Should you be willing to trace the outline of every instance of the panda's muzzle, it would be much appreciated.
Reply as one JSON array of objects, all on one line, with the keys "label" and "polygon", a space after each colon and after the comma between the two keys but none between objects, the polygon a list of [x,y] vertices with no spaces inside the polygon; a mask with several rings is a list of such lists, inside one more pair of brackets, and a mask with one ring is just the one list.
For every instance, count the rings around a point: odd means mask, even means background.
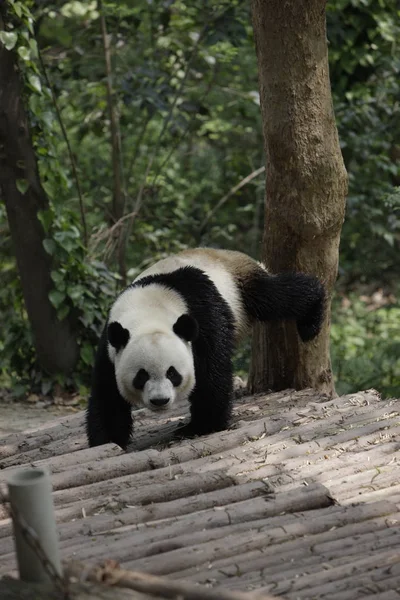
[{"label": "panda's muzzle", "polygon": [[170,402],[170,398],[166,397],[156,397],[158,398],[154,398],[150,399],[150,404],[156,408],[161,408],[166,407],[169,402]]}]

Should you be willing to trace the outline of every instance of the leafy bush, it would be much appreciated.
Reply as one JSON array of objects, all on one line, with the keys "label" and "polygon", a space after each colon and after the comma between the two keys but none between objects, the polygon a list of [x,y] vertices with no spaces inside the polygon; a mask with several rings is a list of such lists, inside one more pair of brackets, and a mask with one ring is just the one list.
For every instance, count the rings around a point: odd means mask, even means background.
[{"label": "leafy bush", "polygon": [[328,26],[330,72],[336,117],[343,156],[349,176],[349,190],[346,216],[341,237],[341,274],[345,275],[346,281],[366,281],[372,278],[381,279],[383,275],[388,281],[397,273],[400,234],[400,219],[384,200],[400,177],[400,161],[393,158],[400,136],[400,125],[398,101],[400,74],[400,47],[396,42],[400,34],[400,9],[392,0],[356,2],[352,0],[331,0],[328,4],[327,22]]},{"label": "leafy bush", "polygon": [[400,397],[400,308],[399,304],[373,309],[354,294],[347,299],[346,303],[341,305],[338,297],[334,303],[331,334],[331,351],[333,371],[335,375],[336,389],[339,394],[350,393],[375,387],[385,397]]},{"label": "leafy bush", "polygon": [[[351,393],[372,388],[376,389],[385,397],[400,397],[400,306],[396,304],[373,309],[355,294],[351,294],[343,303],[341,296],[336,296],[333,303],[331,337],[331,355],[336,391],[339,395]],[[234,366],[236,374],[246,378],[250,364],[251,348],[250,340],[246,340],[240,346],[235,354]]]},{"label": "leafy bush", "polygon": [[110,271],[103,262],[89,259],[82,243],[77,221],[77,214],[64,208],[57,213],[53,208],[39,215],[47,236],[43,243],[46,250],[53,258],[53,269],[51,275],[55,285],[50,294],[50,299],[61,320],[71,313],[80,349],[80,360],[74,373],[69,377],[58,376],[49,378],[41,369],[37,363],[33,345],[32,335],[23,301],[19,280],[15,278],[15,262],[1,263],[1,275],[7,280],[0,290],[0,339],[3,339],[0,349],[6,359],[2,364],[2,384],[12,388],[14,395],[18,396],[28,392],[39,392],[43,394],[50,392],[53,384],[57,383],[75,390],[79,388],[84,391],[89,384],[94,355],[109,306],[117,291],[119,277]]}]

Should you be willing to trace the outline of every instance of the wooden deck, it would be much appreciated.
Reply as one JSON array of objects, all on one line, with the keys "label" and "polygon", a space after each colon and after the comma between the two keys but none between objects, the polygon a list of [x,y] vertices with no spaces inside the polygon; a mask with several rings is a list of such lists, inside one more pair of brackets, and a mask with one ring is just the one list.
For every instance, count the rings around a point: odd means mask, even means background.
[{"label": "wooden deck", "polygon": [[[83,427],[83,413],[68,417],[30,433],[14,434],[0,440],[0,482],[4,482],[10,470],[22,465],[47,465],[51,470],[63,559],[80,559],[92,564],[111,557],[125,568],[227,589],[256,590],[286,599],[400,600],[400,400],[381,400],[374,390],[327,401],[306,391],[238,399],[236,403],[233,426],[227,432],[175,443],[166,441],[179,416],[164,420],[143,411],[138,415],[132,452],[126,453],[113,444],[88,450]],[[10,526],[4,507],[0,507],[0,575],[15,573],[15,559]]]}]

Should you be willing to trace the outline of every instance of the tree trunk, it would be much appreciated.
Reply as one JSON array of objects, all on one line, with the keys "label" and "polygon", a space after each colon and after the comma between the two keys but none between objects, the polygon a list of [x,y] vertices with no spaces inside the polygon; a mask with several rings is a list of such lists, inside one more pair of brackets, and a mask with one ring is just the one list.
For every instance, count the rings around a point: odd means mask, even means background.
[{"label": "tree trunk", "polygon": [[[22,102],[22,88],[14,50],[8,51],[0,41],[0,194],[5,203],[11,236],[13,244],[27,312],[33,333],[36,352],[40,364],[48,372],[69,372],[76,364],[79,349],[71,327],[67,320],[60,322],[49,299],[49,293],[53,286],[51,278],[51,258],[43,248],[44,232],[38,217],[38,211],[48,209],[48,200],[40,181],[26,114]],[[23,194],[17,189],[17,180],[25,180],[29,187]],[[0,15],[0,30],[4,29],[3,25],[4,9]]]},{"label": "tree trunk", "polygon": [[313,342],[301,343],[293,323],[263,325],[255,328],[253,343],[253,356],[249,384],[251,392],[312,387],[321,392],[333,395],[334,389],[329,350],[330,314],[330,298],[337,274],[340,233],[344,217],[347,177],[340,149],[332,104],[329,75],[325,15],[325,0],[298,0],[294,3],[280,0],[252,0],[252,13],[259,72],[260,97],[266,158],[266,204],[262,259],[271,273],[301,271],[315,275],[325,284],[328,298],[326,316],[321,333]]}]

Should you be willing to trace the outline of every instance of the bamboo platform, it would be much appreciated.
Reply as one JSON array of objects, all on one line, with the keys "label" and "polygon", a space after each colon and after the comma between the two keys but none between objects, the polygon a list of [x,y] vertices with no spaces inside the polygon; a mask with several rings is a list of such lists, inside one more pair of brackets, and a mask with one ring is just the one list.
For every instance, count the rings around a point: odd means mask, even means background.
[{"label": "bamboo platform", "polygon": [[[327,401],[308,390],[237,399],[232,427],[226,432],[174,443],[168,438],[182,415],[170,413],[168,420],[142,411],[138,412],[134,441],[128,454],[113,444],[88,450],[83,425],[83,413],[70,416],[31,432],[16,433],[0,440],[0,480],[2,486],[11,469],[29,465],[47,465],[51,471],[62,558],[94,565],[108,558],[119,562],[122,568],[159,576],[173,582],[182,581],[202,584],[211,590],[250,592],[260,598],[351,600],[400,600],[400,400],[383,400],[372,390]],[[16,566],[10,524],[4,507],[0,506],[0,576],[15,574]]]}]

